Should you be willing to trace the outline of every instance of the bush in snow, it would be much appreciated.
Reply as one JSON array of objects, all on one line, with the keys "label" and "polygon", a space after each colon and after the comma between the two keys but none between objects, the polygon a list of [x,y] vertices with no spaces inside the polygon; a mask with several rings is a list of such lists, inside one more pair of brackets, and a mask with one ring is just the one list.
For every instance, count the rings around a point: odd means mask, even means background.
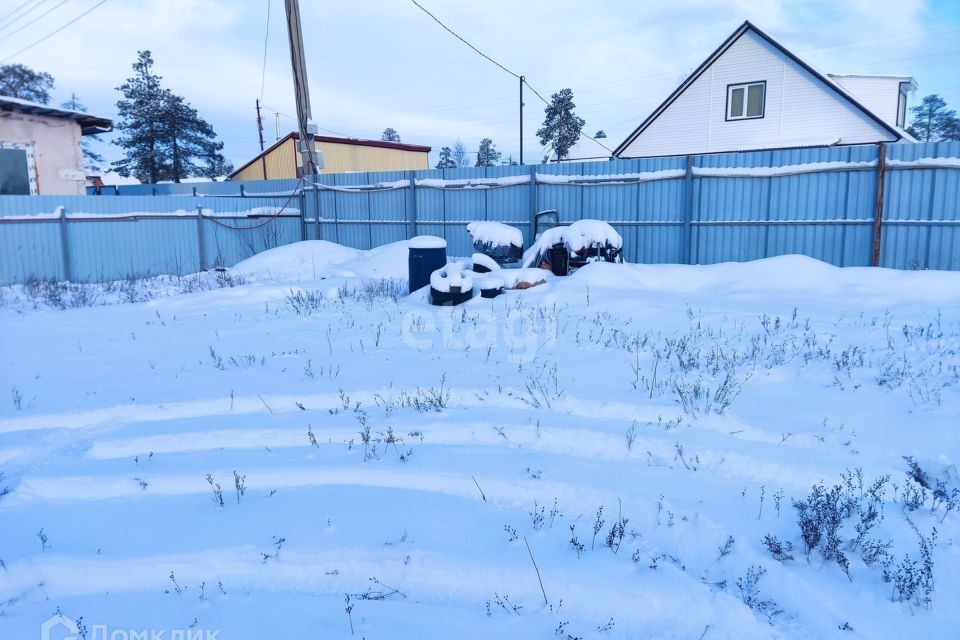
[{"label": "bush in snow", "polygon": [[751,609],[758,613],[766,615],[771,623],[773,618],[783,612],[772,599],[765,599],[761,597],[758,586],[759,581],[766,572],[761,566],[752,566],[747,569],[746,574],[736,580],[736,585],[739,591],[742,602]]},{"label": "bush in snow", "polygon": [[911,607],[915,605],[930,608],[934,587],[932,550],[937,538],[937,529],[933,529],[929,537],[924,537],[909,518],[908,521],[919,538],[920,550],[920,563],[911,559],[907,553],[894,570],[887,566],[884,571],[884,581],[894,584],[891,599],[895,602],[907,602]]},{"label": "bush in snow", "polygon": [[337,301],[342,303],[350,301],[367,303],[377,301],[385,301],[396,302],[402,297],[407,295],[408,284],[405,279],[397,278],[383,278],[375,280],[363,280],[360,285],[351,287],[345,284],[337,290]]},{"label": "bush in snow", "polygon": [[788,541],[783,542],[776,537],[768,534],[764,537],[763,544],[770,553],[773,558],[781,562],[794,559],[794,557],[791,553],[793,549],[792,543]]},{"label": "bush in snow", "polygon": [[321,292],[316,290],[310,291],[299,290],[295,291],[291,290],[290,294],[285,299],[285,303],[296,315],[307,317],[324,308],[325,298]]}]

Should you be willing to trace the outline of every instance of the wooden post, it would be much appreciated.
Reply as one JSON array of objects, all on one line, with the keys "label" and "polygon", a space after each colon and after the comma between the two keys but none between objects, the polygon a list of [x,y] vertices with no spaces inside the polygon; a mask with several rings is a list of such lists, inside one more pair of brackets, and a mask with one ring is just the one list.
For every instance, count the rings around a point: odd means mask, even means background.
[{"label": "wooden post", "polygon": [[878,149],[873,227],[873,231],[871,247],[871,266],[879,267],[880,263],[882,236],[882,220],[884,204],[886,151],[887,147],[886,143],[879,143]]},{"label": "wooden post", "polygon": [[70,252],[66,213],[66,208],[61,205],[60,210],[59,226],[60,228],[61,252],[63,275],[64,281],[71,281],[72,277],[70,259]]},{"label": "wooden post", "polygon": [[197,223],[198,245],[199,269],[201,271],[206,271],[205,250],[205,244],[203,224],[202,211],[201,205],[198,204],[196,208],[197,212]]},{"label": "wooden post", "polygon": [[693,166],[693,156],[686,156],[685,173],[683,189],[683,228],[681,241],[682,243],[682,259],[684,264],[692,264],[693,259],[692,252],[692,226],[694,185]]},{"label": "wooden post", "polygon": [[316,162],[316,151],[314,137],[309,125],[312,115],[303,43],[299,5],[299,0],[285,0],[285,8],[286,12],[293,78],[297,111],[300,149],[302,159],[303,175],[316,176],[319,172]]}]

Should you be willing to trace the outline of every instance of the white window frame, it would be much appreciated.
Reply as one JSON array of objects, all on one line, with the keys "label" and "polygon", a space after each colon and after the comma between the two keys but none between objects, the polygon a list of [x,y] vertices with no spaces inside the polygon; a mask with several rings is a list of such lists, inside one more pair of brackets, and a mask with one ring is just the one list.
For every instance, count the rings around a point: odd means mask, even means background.
[{"label": "white window frame", "polygon": [[0,141],[0,149],[9,149],[24,150],[26,154],[30,195],[38,195],[37,182],[37,175],[34,148],[33,144],[29,143],[13,143]]},{"label": "white window frame", "polygon": [[906,127],[907,96],[907,92],[901,88],[899,92],[898,98],[897,125],[902,128]]},{"label": "white window frame", "polygon": [[[726,121],[762,119],[765,115],[766,89],[766,81],[753,81],[750,82],[727,85],[726,116]],[[749,88],[753,86],[762,86],[761,110],[759,115],[747,115]],[[743,89],[743,110],[740,116],[732,114],[732,102],[733,92],[737,89]]]}]

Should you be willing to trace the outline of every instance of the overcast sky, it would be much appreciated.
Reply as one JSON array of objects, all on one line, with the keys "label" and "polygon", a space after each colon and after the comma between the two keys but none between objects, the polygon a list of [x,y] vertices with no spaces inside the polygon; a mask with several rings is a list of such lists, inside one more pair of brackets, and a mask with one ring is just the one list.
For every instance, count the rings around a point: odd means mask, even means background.
[{"label": "overcast sky", "polygon": [[[921,88],[910,104],[929,93],[939,93],[960,110],[960,3],[953,0],[823,0],[788,2],[781,0],[677,0],[658,2],[586,0],[421,0],[421,4],[474,45],[526,80],[544,96],[570,86],[587,132],[604,129],[616,145],[746,18],[824,72],[913,75]],[[98,4],[99,0],[28,0],[33,11],[16,22],[0,19],[0,61],[22,63],[55,76],[54,102],[61,103],[74,91],[95,115],[115,117],[116,87],[129,75],[138,50],[150,49],[166,86],[185,97],[210,122],[225,143],[226,155],[238,166],[259,151],[253,101],[262,95],[267,143],[275,139],[274,111],[280,111],[281,136],[296,127],[283,0],[109,0],[60,32],[23,53],[9,57]],[[385,127],[395,127],[405,142],[433,146],[432,164],[439,148],[460,138],[473,151],[482,137],[490,137],[505,156],[518,157],[518,81],[457,41],[408,0],[300,0],[314,119],[329,132],[362,138],[378,138]],[[541,149],[534,134],[543,117],[543,103],[527,92],[524,125],[525,160],[535,162]],[[0,0],[0,16],[16,9],[25,0]],[[101,149],[109,159],[118,157],[117,148],[104,144]],[[264,68],[264,38],[268,41]]]}]

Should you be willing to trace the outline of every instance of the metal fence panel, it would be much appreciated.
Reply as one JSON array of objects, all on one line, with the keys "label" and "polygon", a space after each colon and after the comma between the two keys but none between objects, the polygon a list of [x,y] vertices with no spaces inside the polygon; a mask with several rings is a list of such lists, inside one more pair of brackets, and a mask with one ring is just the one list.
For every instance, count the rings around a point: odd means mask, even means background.
[{"label": "metal fence panel", "polygon": [[960,170],[948,168],[928,168],[898,167],[895,162],[916,162],[924,159],[951,158],[960,157],[960,142],[937,142],[906,145],[892,145],[887,156],[891,162],[887,175],[884,203],[884,231],[881,256],[882,266],[904,269],[960,269]]},{"label": "metal fence panel", "polygon": [[[471,220],[496,220],[520,228],[529,247],[535,211],[557,208],[563,225],[585,217],[608,221],[623,236],[627,261],[651,263],[710,263],[800,253],[841,266],[870,265],[873,249],[878,167],[876,144],[850,147],[808,148],[580,163],[321,175],[309,179],[129,186],[98,196],[0,196],[0,284],[22,282],[31,277],[94,280],[194,272],[201,267],[229,266],[263,250],[309,237],[365,249],[404,239],[415,233],[445,237],[450,256],[467,256],[473,251],[466,225]],[[880,265],[899,268],[960,269],[960,142],[888,145],[884,173]],[[413,182],[426,179],[454,180],[481,179],[484,185],[419,185]],[[573,183],[535,182],[537,174],[572,177]],[[495,179],[511,176],[529,177],[520,184],[500,184]],[[263,217],[285,203],[289,206],[280,218]],[[212,218],[197,219],[196,207],[211,211]]]}]

